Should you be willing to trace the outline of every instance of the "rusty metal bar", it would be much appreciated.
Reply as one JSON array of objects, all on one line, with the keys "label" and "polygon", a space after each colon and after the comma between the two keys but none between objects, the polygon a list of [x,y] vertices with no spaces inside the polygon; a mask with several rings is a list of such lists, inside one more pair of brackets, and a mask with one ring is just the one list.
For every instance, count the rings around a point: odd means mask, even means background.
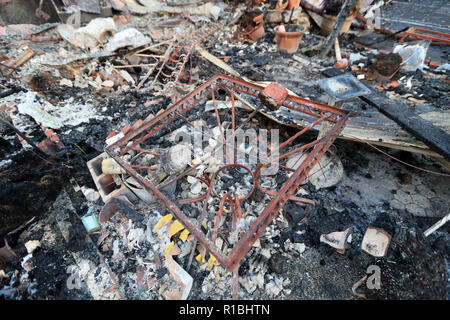
[{"label": "rusty metal bar", "polygon": [[[412,27],[403,33],[403,34],[400,40],[399,41],[401,44],[405,39],[407,36],[412,37],[418,39],[426,40],[430,40],[434,42],[443,43],[449,45],[450,45],[450,34],[435,31],[421,28]],[[431,36],[426,34],[437,35],[435,36]],[[420,32],[422,33],[417,33]]]},{"label": "rusty metal bar", "polygon": [[348,115],[339,121],[337,125],[331,129],[327,136],[325,136],[323,141],[318,145],[314,149],[297,170],[292,175],[281,189],[278,194],[269,204],[259,216],[250,228],[250,229],[232,250],[225,266],[227,269],[232,270],[249,250],[253,244],[260,236],[276,215],[297,189],[292,186],[298,186],[304,179],[315,164],[326,151],[343,128],[348,118]]}]

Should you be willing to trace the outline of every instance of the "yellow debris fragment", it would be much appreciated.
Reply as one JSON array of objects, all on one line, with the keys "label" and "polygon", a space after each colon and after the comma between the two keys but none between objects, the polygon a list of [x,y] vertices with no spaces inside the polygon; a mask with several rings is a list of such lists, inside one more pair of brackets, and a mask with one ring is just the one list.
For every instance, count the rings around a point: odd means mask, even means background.
[{"label": "yellow debris fragment", "polygon": [[180,235],[180,239],[184,242],[185,242],[189,234],[189,230],[187,229],[186,229],[182,231]]},{"label": "yellow debris fragment", "polygon": [[218,272],[216,275],[216,282],[217,284],[220,280],[220,276]]},{"label": "yellow debris fragment", "polygon": [[169,237],[171,237],[175,234],[181,230],[182,230],[186,227],[183,226],[179,220],[175,220],[171,226],[170,225],[169,233]]},{"label": "yellow debris fragment", "polygon": [[216,259],[213,255],[210,255],[210,257],[208,261],[208,269],[211,270],[212,270],[212,269],[214,266],[219,264]]},{"label": "yellow debris fragment", "polygon": [[158,222],[155,226],[153,230],[155,233],[159,231],[160,229],[166,225],[171,222],[173,216],[171,215],[173,214],[169,214],[164,216],[163,216]]},{"label": "yellow debris fragment", "polygon": [[206,259],[200,254],[198,254],[195,259],[201,264],[205,264],[206,263]]},{"label": "yellow debris fragment", "polygon": [[199,164],[202,161],[211,156],[211,153],[209,152],[207,153],[201,157],[199,158],[195,158],[197,159],[192,160],[192,164],[195,165]]},{"label": "yellow debris fragment", "polygon": [[166,253],[170,255],[172,251],[175,244],[173,240],[169,245],[167,249],[166,248]]},{"label": "yellow debris fragment", "polygon": [[107,158],[109,159],[104,159],[102,162],[102,172],[105,174],[119,174],[126,173],[126,171],[112,158]]}]

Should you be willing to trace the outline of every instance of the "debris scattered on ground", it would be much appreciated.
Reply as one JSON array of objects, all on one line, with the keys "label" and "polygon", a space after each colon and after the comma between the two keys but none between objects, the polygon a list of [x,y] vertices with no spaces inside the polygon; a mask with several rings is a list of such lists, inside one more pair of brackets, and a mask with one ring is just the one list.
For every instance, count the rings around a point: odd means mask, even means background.
[{"label": "debris scattered on ground", "polygon": [[[259,1],[243,2],[134,0],[92,1],[17,4],[7,0],[0,14],[0,183],[0,299],[141,299],[158,300],[215,299],[450,299],[448,247],[450,140],[448,34],[436,12],[450,8],[444,0],[425,8],[419,1]],[[383,285],[373,291],[368,284],[372,268],[381,269]]]}]

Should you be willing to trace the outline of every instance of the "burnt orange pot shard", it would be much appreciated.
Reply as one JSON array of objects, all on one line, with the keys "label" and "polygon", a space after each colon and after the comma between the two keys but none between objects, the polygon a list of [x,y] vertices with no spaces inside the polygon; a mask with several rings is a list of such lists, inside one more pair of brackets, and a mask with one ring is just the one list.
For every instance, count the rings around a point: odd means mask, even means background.
[{"label": "burnt orange pot shard", "polygon": [[247,33],[247,35],[251,40],[256,41],[265,35],[265,30],[263,24],[259,24],[251,31]]},{"label": "burnt orange pot shard", "polygon": [[[263,22],[264,13],[251,12],[251,13],[247,14],[250,16],[254,15],[253,16],[245,19],[241,22],[241,26],[244,28],[245,32],[246,33],[240,34],[254,41],[256,41],[265,35],[265,31],[264,27]],[[250,22],[247,20],[250,19]],[[239,38],[241,38],[240,35]]]},{"label": "burnt orange pot shard", "polygon": [[295,53],[298,49],[301,40],[306,29],[305,26],[292,24],[286,25],[280,25],[275,28],[275,40],[277,44],[280,51],[285,51],[290,54]]}]

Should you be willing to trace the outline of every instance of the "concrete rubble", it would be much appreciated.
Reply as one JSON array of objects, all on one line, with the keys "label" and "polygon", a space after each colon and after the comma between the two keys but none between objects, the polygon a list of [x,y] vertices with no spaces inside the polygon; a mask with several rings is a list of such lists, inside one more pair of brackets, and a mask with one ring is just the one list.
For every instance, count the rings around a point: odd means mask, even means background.
[{"label": "concrete rubble", "polygon": [[[418,15],[419,1],[324,0],[294,1],[207,1],[187,3],[157,0],[131,0],[52,2],[12,0],[0,4],[0,185],[0,300],[115,300],[292,299],[450,299],[449,275],[450,136],[449,34],[438,15],[450,11],[449,3],[439,0],[440,13],[433,19],[433,6]],[[374,290],[367,285],[374,266],[382,270],[382,287]],[[403,18],[408,11],[415,12],[409,21]]]}]

